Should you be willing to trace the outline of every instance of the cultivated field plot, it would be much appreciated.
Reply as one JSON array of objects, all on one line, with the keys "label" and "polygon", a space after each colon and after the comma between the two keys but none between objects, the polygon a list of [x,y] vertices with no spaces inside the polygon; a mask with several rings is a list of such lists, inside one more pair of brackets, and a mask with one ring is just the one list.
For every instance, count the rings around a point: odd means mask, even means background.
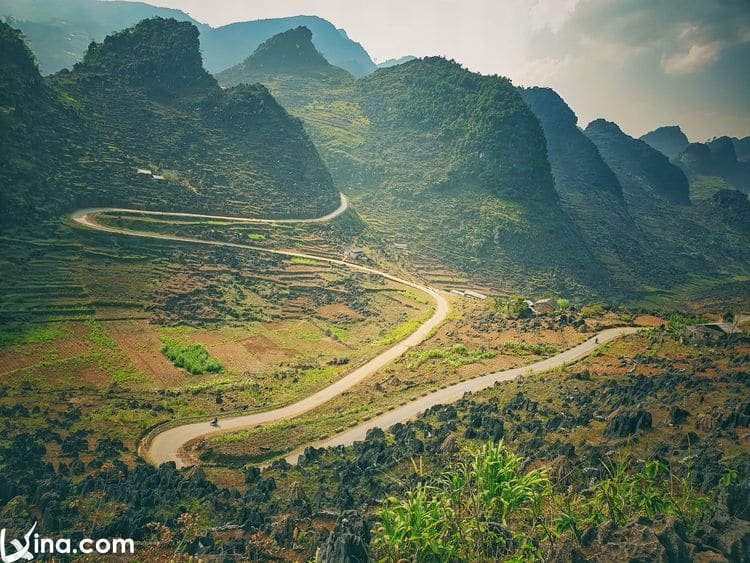
[{"label": "cultivated field plot", "polygon": [[[277,256],[242,249],[210,247],[82,231],[74,233],[60,245],[30,239],[9,245],[3,260],[27,264],[27,269],[3,268],[2,286],[8,290],[2,303],[4,324],[0,328],[0,409],[29,414],[29,421],[20,416],[18,425],[32,427],[45,417],[55,429],[58,417],[73,416],[58,428],[62,439],[69,432],[85,428],[92,446],[103,436],[121,440],[131,449],[146,429],[165,420],[269,408],[298,400],[329,384],[411,331],[431,309],[426,296],[378,276],[310,260]],[[221,366],[217,371],[191,374],[161,353],[166,341],[188,348],[197,346]]]}]

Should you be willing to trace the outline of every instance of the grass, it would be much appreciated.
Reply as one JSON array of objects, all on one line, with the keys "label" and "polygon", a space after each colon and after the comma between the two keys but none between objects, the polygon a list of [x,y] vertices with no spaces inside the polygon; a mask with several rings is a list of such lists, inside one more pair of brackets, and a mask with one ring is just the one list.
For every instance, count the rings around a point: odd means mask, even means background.
[{"label": "grass", "polygon": [[519,354],[529,354],[542,356],[555,354],[559,351],[556,347],[548,344],[533,344],[522,342],[506,341],[503,345],[503,349],[508,352]]},{"label": "grass", "polygon": [[416,330],[434,314],[434,308],[430,307],[425,315],[418,318],[409,320],[395,327],[386,333],[384,337],[379,340],[377,344],[384,345],[389,345],[401,341]]},{"label": "grass", "polygon": [[42,343],[50,343],[65,337],[67,333],[65,329],[59,324],[45,324],[41,325],[30,325],[16,329],[11,329],[0,331],[0,347],[12,345],[20,345]]},{"label": "grass", "polygon": [[223,367],[219,361],[211,357],[205,347],[199,344],[184,344],[175,339],[163,337],[161,339],[163,345],[161,352],[171,360],[176,367],[183,368],[193,375],[200,375],[206,372],[215,373],[222,371]]},{"label": "grass", "polygon": [[415,293],[415,292],[408,290],[400,291],[400,295],[413,300],[421,304],[427,304],[428,300],[424,297]]},{"label": "grass", "polygon": [[297,256],[293,256],[290,261],[294,264],[305,265],[314,265],[318,262],[317,261],[310,258],[303,257]]},{"label": "grass", "polygon": [[412,353],[407,357],[414,358],[414,362],[410,363],[410,369],[414,369],[431,360],[439,360],[448,365],[454,367],[475,363],[483,359],[487,359],[495,357],[495,353],[481,349],[470,351],[462,344],[457,344],[452,346],[443,348],[435,348],[419,353]]}]

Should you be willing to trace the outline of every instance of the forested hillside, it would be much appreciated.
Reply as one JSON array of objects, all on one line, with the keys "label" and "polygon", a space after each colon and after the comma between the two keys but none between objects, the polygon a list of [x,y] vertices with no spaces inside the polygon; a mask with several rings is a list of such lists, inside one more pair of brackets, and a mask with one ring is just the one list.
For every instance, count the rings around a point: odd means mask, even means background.
[{"label": "forested hillside", "polygon": [[[11,127],[30,129],[31,135],[13,135],[7,142],[11,154],[17,155],[8,168],[11,204],[50,214],[85,205],[118,204],[145,208],[217,211],[232,214],[278,216],[316,216],[335,209],[339,198],[326,168],[299,121],[291,117],[262,86],[244,86],[224,91],[202,67],[197,30],[191,23],[154,18],[90,46],[83,62],[44,81],[39,75],[18,34],[5,25],[4,32],[21,63],[8,61],[5,75],[30,86],[17,108],[4,114]],[[161,178],[136,173],[136,168],[145,168]],[[41,146],[33,141],[35,135],[43,137]],[[36,162],[34,167],[23,164],[24,159]],[[10,83],[3,90],[18,92]],[[67,135],[64,126],[75,131]],[[46,114],[54,114],[51,123]]]},{"label": "forested hillside", "polygon": [[[357,208],[377,235],[408,244],[420,258],[438,265],[442,264],[494,284],[520,285],[530,289],[552,285],[567,290],[603,283],[602,271],[576,226],[566,216],[555,191],[546,154],[545,141],[539,123],[507,79],[474,74],[454,62],[437,57],[411,61],[378,71],[356,82],[315,55],[308,31],[296,30],[270,39],[241,65],[218,76],[222,82],[261,80],[290,111],[303,119],[339,187],[355,194]],[[312,63],[298,70],[291,53]],[[263,61],[280,61],[273,65]]]}]

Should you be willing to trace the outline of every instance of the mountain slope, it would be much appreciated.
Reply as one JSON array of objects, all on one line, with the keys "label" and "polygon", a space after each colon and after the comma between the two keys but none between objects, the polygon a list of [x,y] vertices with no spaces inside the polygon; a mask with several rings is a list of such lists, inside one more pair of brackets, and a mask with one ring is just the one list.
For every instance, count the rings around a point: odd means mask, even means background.
[{"label": "mountain slope", "polygon": [[351,167],[335,170],[338,178],[348,178],[348,185],[359,185],[358,209],[381,228],[407,240],[425,260],[437,258],[477,278],[498,283],[498,276],[533,292],[544,286],[568,290],[579,284],[596,285],[597,262],[587,249],[577,228],[564,213],[550,173],[543,133],[537,120],[508,79],[471,73],[453,62],[435,56],[380,70],[357,82],[356,100],[368,124],[361,143],[351,148]]},{"label": "mountain slope", "polygon": [[688,272],[702,284],[708,279],[726,279],[727,272],[747,272],[749,241],[742,229],[738,229],[735,221],[723,222],[716,218],[732,216],[726,212],[726,207],[734,201],[732,197],[715,199],[712,206],[691,206],[687,197],[687,180],[681,170],[669,162],[666,157],[642,141],[629,137],[614,124],[600,119],[590,123],[584,132],[593,141],[605,161],[615,173],[622,186],[626,202],[638,226],[649,234],[655,253],[670,267]]},{"label": "mountain slope", "polygon": [[234,23],[216,28],[195,21],[182,11],[162,8],[139,2],[87,0],[0,0],[0,17],[13,17],[13,25],[22,30],[37,57],[42,74],[52,73],[81,61],[91,41],[101,42],[105,36],[131,26],[145,18],[160,17],[191,22],[199,28],[205,67],[212,72],[218,72],[237,64],[265,40],[278,33],[304,25],[312,30],[316,46],[336,65],[359,77],[375,69],[375,65],[360,44],[349,39],[345,32],[334,27],[329,21],[313,16],[300,16]]},{"label": "mountain slope", "polygon": [[593,142],[585,136],[577,126],[577,117],[557,93],[548,88],[518,89],[524,100],[539,119],[544,131],[556,189],[564,206],[584,235],[588,245],[607,268],[613,284],[617,283],[623,291],[647,283],[655,285],[672,281],[676,277],[653,252],[649,238],[636,223],[628,208],[618,179],[602,158]]},{"label": "mountain slope", "polygon": [[353,78],[348,72],[330,64],[314,46],[312,40],[312,32],[303,25],[274,36],[263,43],[247,58],[243,62],[216,75],[217,80],[224,87],[233,86],[242,83],[250,84],[260,82],[274,90],[273,84],[279,80],[294,81],[296,85],[287,84],[281,90],[281,95],[285,97],[284,101],[294,103],[287,95],[295,90],[301,96],[307,90],[344,84],[352,82]]},{"label": "mountain slope", "polygon": [[668,126],[660,127],[642,136],[639,138],[666,156],[670,159],[674,158],[688,146],[689,140],[680,127],[676,126]]},{"label": "mountain slope", "polygon": [[[30,137],[20,134],[8,141],[14,154],[30,154],[56,173],[45,178],[27,165],[27,179],[16,184],[20,193],[13,195],[17,205],[32,197],[36,202],[34,207],[50,216],[80,205],[120,204],[155,209],[198,210],[242,215],[315,216],[335,209],[339,199],[328,172],[299,121],[288,115],[262,86],[244,86],[223,91],[201,65],[197,28],[188,22],[154,18],[90,46],[82,63],[43,82],[35,68],[35,80],[40,84],[39,95],[29,96],[55,115],[61,107],[75,133],[70,135],[58,122],[43,130],[54,148],[36,149],[23,146]],[[37,114],[15,112],[16,126],[32,130],[45,118],[41,109]],[[165,177],[162,181],[134,173],[136,168],[149,168]],[[20,76],[18,72],[8,67],[7,75]]]},{"label": "mountain slope", "polygon": [[674,203],[689,204],[689,188],[687,179],[680,169],[670,163],[667,157],[644,142],[625,135],[616,124],[601,119],[589,123],[584,132],[597,146],[605,160],[617,174],[626,195],[635,198],[650,198],[659,197]]}]

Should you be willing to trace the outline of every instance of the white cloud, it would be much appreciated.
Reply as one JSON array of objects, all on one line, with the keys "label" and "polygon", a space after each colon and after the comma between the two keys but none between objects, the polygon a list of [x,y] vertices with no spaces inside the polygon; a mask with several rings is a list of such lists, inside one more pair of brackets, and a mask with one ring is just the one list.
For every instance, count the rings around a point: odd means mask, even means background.
[{"label": "white cloud", "polygon": [[690,46],[688,50],[663,56],[661,60],[662,67],[666,73],[676,75],[692,73],[717,60],[723,46],[722,41],[715,41],[704,44],[694,44]]}]

